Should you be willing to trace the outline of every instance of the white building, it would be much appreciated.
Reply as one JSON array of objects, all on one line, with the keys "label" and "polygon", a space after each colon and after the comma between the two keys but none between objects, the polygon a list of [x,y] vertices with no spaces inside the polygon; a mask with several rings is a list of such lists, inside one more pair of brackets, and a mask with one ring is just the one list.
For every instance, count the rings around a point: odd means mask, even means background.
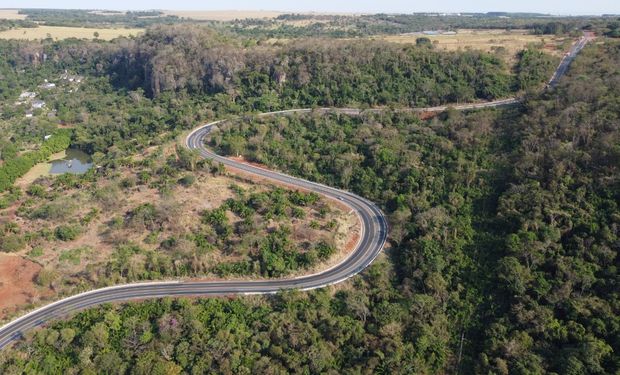
[{"label": "white building", "polygon": [[45,82],[45,83],[39,86],[40,88],[47,89],[51,89],[56,87],[56,84],[54,83]]},{"label": "white building", "polygon": [[35,98],[37,94],[34,92],[24,91],[26,92],[22,92],[19,97],[20,100],[24,100],[31,99]]}]

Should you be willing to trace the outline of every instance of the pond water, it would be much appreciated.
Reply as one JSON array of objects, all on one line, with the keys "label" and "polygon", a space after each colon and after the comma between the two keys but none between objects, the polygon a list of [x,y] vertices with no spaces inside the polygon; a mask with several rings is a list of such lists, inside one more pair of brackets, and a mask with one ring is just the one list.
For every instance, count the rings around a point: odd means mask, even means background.
[{"label": "pond water", "polygon": [[51,161],[50,174],[61,174],[65,173],[82,174],[88,171],[93,166],[92,160],[88,154],[76,149],[68,149],[66,152],[66,156],[62,159]]}]

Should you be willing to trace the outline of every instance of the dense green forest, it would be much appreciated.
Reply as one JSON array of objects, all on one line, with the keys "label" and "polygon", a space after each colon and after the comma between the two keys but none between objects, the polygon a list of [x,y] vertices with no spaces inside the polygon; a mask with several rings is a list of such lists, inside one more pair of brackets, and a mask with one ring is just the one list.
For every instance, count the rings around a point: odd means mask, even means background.
[{"label": "dense green forest", "polygon": [[[442,52],[423,46],[408,46],[376,41],[341,41],[326,39],[306,40],[291,44],[268,46],[246,46],[246,40],[233,38],[204,27],[179,25],[171,27],[153,27],[142,36],[132,40],[122,39],[112,43],[69,40],[62,42],[3,42],[7,59],[13,67],[34,66],[47,69],[74,67],[84,73],[109,78],[114,87],[130,90],[142,89],[148,97],[156,97],[166,92],[215,95],[224,94],[221,101],[232,101],[226,105],[259,111],[296,106],[324,106],[349,104],[419,106],[450,102],[492,99],[509,95],[520,87],[511,72],[512,68],[496,55],[477,51]],[[530,60],[520,60],[521,66]]]},{"label": "dense green forest", "polygon": [[[465,113],[450,111],[426,121],[413,114],[390,110],[353,116],[316,114],[231,121],[211,137],[210,145],[222,152],[245,154],[250,159],[306,178],[349,189],[380,204],[389,216],[391,249],[370,268],[343,286],[306,293],[289,292],[274,297],[191,300],[161,300],[91,309],[32,333],[14,348],[0,353],[1,373],[172,373],[514,373],[599,374],[620,372],[619,226],[620,178],[620,93],[620,44],[609,42],[584,49],[556,90],[529,95],[521,107]],[[68,64],[77,50],[82,50],[82,70],[100,74],[92,79],[110,98],[96,103],[96,91],[89,92],[93,117],[108,120],[77,129],[73,141],[89,151],[132,150],[147,142],[147,134],[174,131],[177,118],[191,127],[189,94],[202,94],[203,114],[214,114],[221,102],[225,113],[283,108],[296,105],[392,104],[409,105],[500,97],[516,87],[524,88],[544,76],[519,68],[520,78],[512,77],[493,55],[470,52],[448,54],[422,48],[366,43],[303,45],[246,49],[223,48],[217,38],[203,38],[179,28],[174,32],[154,29],[141,39],[120,44],[61,44],[56,55],[58,64]],[[524,52],[520,59],[542,70],[549,64],[535,54]],[[124,98],[114,96],[117,89],[133,90]],[[23,48],[16,64],[24,64],[28,55]],[[206,222],[217,227],[220,223],[207,212]],[[27,45],[28,52],[50,47]],[[114,118],[124,119],[123,126],[114,125]],[[177,111],[162,109],[166,103]]]},{"label": "dense green forest", "polygon": [[155,28],[111,57],[109,68],[113,82],[131,89],[142,88],[150,96],[157,96],[165,92],[185,90],[190,93],[227,94],[234,104],[253,110],[263,111],[296,106],[327,106],[353,104],[383,105],[387,104],[420,105],[502,97],[510,93],[515,85],[509,70],[497,56],[473,51],[454,53],[445,53],[422,47],[393,45],[388,43],[361,41],[307,40],[291,45],[251,48],[231,45],[231,41],[219,39],[210,29],[178,27],[174,28]]},{"label": "dense green forest", "polygon": [[[425,46],[403,46],[383,42],[337,41],[326,39],[309,40],[289,45],[262,46],[246,45],[247,40],[237,39],[205,27],[176,26],[156,27],[137,39],[121,39],[113,42],[76,40],[28,42],[22,41],[0,41],[0,130],[0,153],[4,144],[27,150],[59,123],[77,126],[72,143],[90,154],[108,152],[110,146],[129,154],[141,148],[174,138],[180,130],[191,128],[200,120],[231,114],[315,106],[419,106],[500,98],[523,90],[541,87],[547,79],[556,59],[535,49],[528,49],[518,56],[515,66],[508,66],[498,55],[476,51],[444,52]],[[24,117],[27,107],[13,104],[21,92],[34,90],[46,102],[47,116],[37,115],[30,119]],[[87,77],[79,90],[58,78],[67,71]],[[36,90],[45,79],[58,83],[56,90]]]}]

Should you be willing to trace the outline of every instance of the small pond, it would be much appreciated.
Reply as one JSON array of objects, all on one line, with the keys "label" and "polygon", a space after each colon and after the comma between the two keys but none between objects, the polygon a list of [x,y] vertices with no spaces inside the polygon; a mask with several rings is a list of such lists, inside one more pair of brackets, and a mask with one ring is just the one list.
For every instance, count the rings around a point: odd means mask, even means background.
[{"label": "small pond", "polygon": [[86,173],[93,165],[92,160],[89,155],[80,150],[74,149],[68,149],[66,152],[66,156],[62,159],[51,161],[50,174],[61,174],[65,173],[80,174]]}]

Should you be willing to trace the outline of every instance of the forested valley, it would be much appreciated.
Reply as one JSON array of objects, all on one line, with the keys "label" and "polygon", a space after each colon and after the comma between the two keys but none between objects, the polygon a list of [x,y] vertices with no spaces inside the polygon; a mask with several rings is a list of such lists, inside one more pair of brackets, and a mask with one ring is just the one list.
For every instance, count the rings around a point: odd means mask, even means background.
[{"label": "forested valley", "polygon": [[[144,37],[107,43],[72,41],[48,43],[2,42],[2,97],[14,95],[24,83],[70,68],[91,80],[77,95],[48,99],[59,119],[74,126],[71,143],[95,156],[107,171],[120,167],[114,160],[171,140],[204,118],[245,114],[220,126],[208,141],[211,148],[296,175],[353,191],[378,203],[390,218],[390,247],[366,271],[339,286],[308,292],[285,292],[274,296],[156,300],[90,309],[26,334],[25,339],[0,354],[0,373],[116,373],[120,374],[241,373],[384,373],[603,374],[620,372],[619,230],[620,167],[620,43],[609,41],[585,48],[557,88],[540,92],[556,60],[535,50],[523,52],[513,68],[492,54],[471,51],[441,52],[426,46],[400,46],[379,42],[317,40],[263,47],[210,30],[173,26],[152,28]],[[526,97],[518,106],[467,112],[450,110],[428,120],[398,108],[501,98],[518,92]],[[255,118],[251,113],[299,106],[384,106],[386,110],[353,116],[316,111],[307,115]],[[21,112],[3,107],[3,125],[13,121],[23,127],[11,132],[15,145],[26,146],[34,141],[24,134],[32,123],[21,119]],[[0,169],[20,156],[10,151]],[[16,80],[9,73],[23,70]],[[206,222],[218,226],[207,214]]]}]

